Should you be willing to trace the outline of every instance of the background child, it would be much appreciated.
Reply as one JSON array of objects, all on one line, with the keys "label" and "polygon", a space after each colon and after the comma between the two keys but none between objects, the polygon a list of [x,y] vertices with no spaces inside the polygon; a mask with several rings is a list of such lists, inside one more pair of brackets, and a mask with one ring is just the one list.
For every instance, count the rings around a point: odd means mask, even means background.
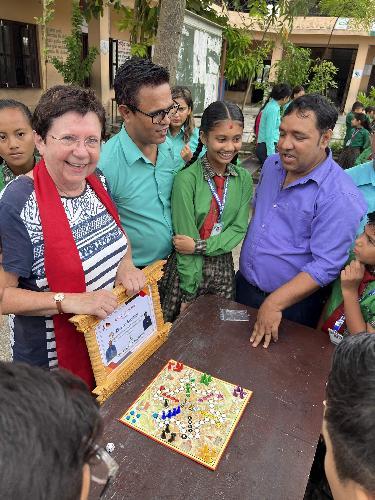
[{"label": "background child", "polygon": [[179,86],[172,88],[172,97],[175,102],[179,104],[179,108],[177,112],[171,119],[168,135],[172,142],[174,154],[176,161],[181,161],[181,168],[184,166],[185,162],[190,161],[197,147],[199,139],[199,129],[195,125],[193,114],[193,101],[191,91],[186,87]]},{"label": "background child", "polygon": [[326,317],[328,318],[321,328],[330,334],[332,342],[336,338],[337,342],[341,341],[343,336],[349,334],[355,334],[363,332],[375,332],[375,277],[374,273],[375,263],[375,212],[368,213],[368,223],[365,227],[364,231],[356,240],[354,251],[355,258],[347,265],[341,273],[341,277],[334,283],[332,293],[327,306]]},{"label": "background child", "polygon": [[352,110],[347,114],[345,123],[346,125],[346,131],[344,139],[344,148],[350,139],[352,135],[353,131],[352,120],[354,116],[354,113],[364,113],[365,111],[364,107],[362,103],[358,101],[355,101],[352,106]]},{"label": "background child", "polygon": [[4,160],[0,167],[0,192],[5,185],[19,175],[28,173],[34,167],[36,160],[34,156],[34,137],[31,125],[31,114],[29,109],[23,103],[10,99],[0,99],[0,157]]},{"label": "background child", "polygon": [[[172,194],[172,219],[175,233],[174,242],[175,250],[168,259],[160,286],[161,303],[166,321],[173,321],[179,313],[200,295],[211,293],[230,299],[234,298],[234,269],[231,250],[243,240],[247,229],[250,203],[252,195],[252,180],[250,174],[241,167],[234,165],[237,154],[241,147],[244,122],[243,114],[237,105],[221,101],[217,101],[208,106],[202,116],[198,146],[191,160],[175,179]],[[202,158],[197,159],[205,145],[208,153]]]},{"label": "background child", "polygon": [[345,147],[339,156],[338,163],[343,169],[350,168],[355,165],[356,158],[359,156],[362,151],[370,147],[370,134],[371,130],[366,115],[363,113],[354,113],[351,123],[353,128],[352,134]]}]

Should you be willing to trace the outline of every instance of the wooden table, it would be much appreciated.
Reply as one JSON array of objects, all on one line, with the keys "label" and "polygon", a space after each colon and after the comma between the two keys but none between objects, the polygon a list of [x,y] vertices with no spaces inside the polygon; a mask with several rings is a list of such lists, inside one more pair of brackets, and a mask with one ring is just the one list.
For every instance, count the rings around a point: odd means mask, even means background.
[{"label": "wooden table", "polygon": [[[120,465],[119,473],[107,493],[105,498],[137,500],[158,499],[210,499],[299,500],[303,497],[321,426],[325,384],[329,370],[332,348],[327,335],[285,320],[281,323],[279,341],[266,350],[260,346],[254,350],[249,343],[249,333],[256,317],[256,310],[213,296],[206,296],[198,299],[175,323],[168,341],[127,381],[106,402],[101,409],[105,426],[102,443],[114,442],[116,448],[112,455]],[[254,394],[239,423],[216,471],[212,471],[172,451],[117,421],[171,357],[199,370],[253,390]],[[219,313],[221,307],[232,309],[248,309],[251,322],[225,322],[220,320]]]}]

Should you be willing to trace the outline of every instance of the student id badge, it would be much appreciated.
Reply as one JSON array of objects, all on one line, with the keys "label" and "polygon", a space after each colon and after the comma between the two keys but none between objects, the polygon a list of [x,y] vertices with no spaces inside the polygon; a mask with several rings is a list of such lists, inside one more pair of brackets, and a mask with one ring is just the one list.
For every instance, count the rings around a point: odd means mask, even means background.
[{"label": "student id badge", "polygon": [[345,336],[341,334],[334,330],[330,328],[328,328],[328,331],[331,342],[336,345],[340,344],[344,337]]},{"label": "student id badge", "polygon": [[214,236],[218,235],[222,232],[223,228],[223,223],[219,222],[218,222],[216,223],[215,223],[212,229],[211,234],[210,236]]}]

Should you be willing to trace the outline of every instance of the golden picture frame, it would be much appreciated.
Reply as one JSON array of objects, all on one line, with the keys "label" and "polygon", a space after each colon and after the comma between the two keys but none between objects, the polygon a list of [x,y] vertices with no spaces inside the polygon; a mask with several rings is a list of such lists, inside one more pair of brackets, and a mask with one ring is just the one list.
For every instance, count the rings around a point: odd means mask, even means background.
[{"label": "golden picture frame", "polygon": [[103,320],[91,315],[76,315],[69,319],[76,327],[79,332],[83,332],[91,362],[96,383],[96,387],[93,391],[100,405],[149,358],[167,339],[172,324],[164,322],[158,290],[158,282],[163,274],[162,269],[166,261],[158,261],[143,269],[146,279],[146,284],[142,291],[132,296],[128,296],[122,285],[115,287],[113,291],[117,298],[118,306],[114,312]]}]

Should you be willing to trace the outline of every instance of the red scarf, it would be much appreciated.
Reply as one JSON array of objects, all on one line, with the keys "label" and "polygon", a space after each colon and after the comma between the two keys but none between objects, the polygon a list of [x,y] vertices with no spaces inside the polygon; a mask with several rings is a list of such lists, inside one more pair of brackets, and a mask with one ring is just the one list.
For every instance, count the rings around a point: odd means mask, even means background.
[{"label": "red scarf", "polygon": [[[86,292],[85,276],[77,247],[58,191],[42,159],[33,169],[34,185],[37,203],[39,210],[44,240],[44,258],[45,272],[50,290],[54,292],[75,293]],[[94,377],[84,337],[68,320],[73,314],[55,314],[53,318],[58,364],[83,379],[92,390],[95,386]],[[101,182],[95,175],[91,174],[86,180],[114,220],[123,232],[116,208]]]},{"label": "red scarf", "polygon": [[[328,333],[328,328],[333,329],[334,326],[337,320],[344,316],[345,319],[344,302],[341,303],[332,313],[326,320],[322,326],[322,330]],[[358,289],[358,297],[361,298],[369,282],[375,280],[375,276],[366,269],[365,268],[365,273],[361,282]],[[346,327],[346,323],[345,321],[338,331],[343,331]]]}]

